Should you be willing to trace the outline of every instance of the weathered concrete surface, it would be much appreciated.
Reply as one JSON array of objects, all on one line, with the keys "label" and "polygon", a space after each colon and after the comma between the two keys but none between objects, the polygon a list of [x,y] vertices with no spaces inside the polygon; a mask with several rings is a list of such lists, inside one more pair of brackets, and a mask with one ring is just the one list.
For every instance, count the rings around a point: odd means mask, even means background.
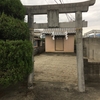
[{"label": "weathered concrete surface", "polygon": [[[62,28],[75,28],[76,26],[75,25],[75,21],[73,22],[67,22],[59,23],[59,27]],[[46,23],[34,23],[34,29],[43,29],[48,28],[48,24]],[[82,21],[82,27],[87,27],[87,21]]]},{"label": "weathered concrete surface", "polygon": [[[33,26],[34,18],[33,19],[34,16],[30,13],[28,13],[28,24],[30,32],[30,40],[33,46],[34,36],[34,31],[32,30],[34,30]],[[31,89],[33,88],[33,80],[34,76],[33,78],[34,74],[34,52],[32,52],[32,59],[33,67],[32,71],[29,75],[28,80],[28,88]]]},{"label": "weathered concrete surface", "polygon": [[47,14],[47,11],[50,10],[55,10],[53,9],[59,10],[59,13],[73,13],[77,11],[86,12],[88,11],[88,7],[94,4],[95,2],[95,0],[91,0],[87,1],[78,3],[74,3],[60,4],[49,5],[45,5],[31,6],[25,6],[27,5],[23,6],[26,8],[26,13],[27,15],[30,11],[31,14]]},{"label": "weathered concrete surface", "polygon": [[48,13],[48,28],[49,28],[56,27],[54,28],[59,27],[59,11],[57,10],[49,10]]},{"label": "weathered concrete surface", "polygon": [[84,46],[83,44],[84,50],[84,57],[87,57],[88,59],[92,59],[97,61],[100,62],[100,38],[84,38],[83,41]]},{"label": "weathered concrete surface", "polygon": [[82,12],[78,11],[79,12],[76,12],[75,16],[76,14],[76,44],[77,58],[77,67],[78,73],[77,71],[78,75],[78,87],[80,92],[85,92],[85,86],[84,73],[84,69],[83,56],[83,46],[82,33]]}]

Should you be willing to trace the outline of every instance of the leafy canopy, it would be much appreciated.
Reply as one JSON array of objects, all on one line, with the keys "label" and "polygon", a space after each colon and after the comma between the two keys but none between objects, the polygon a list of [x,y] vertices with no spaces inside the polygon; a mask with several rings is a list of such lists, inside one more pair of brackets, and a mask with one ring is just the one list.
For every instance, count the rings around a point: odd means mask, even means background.
[{"label": "leafy canopy", "polygon": [[27,23],[24,22],[18,19],[14,19],[13,17],[5,15],[3,12],[0,18],[0,39],[5,40],[29,40],[29,29]]},{"label": "leafy canopy", "polygon": [[19,1],[21,0],[0,0],[0,14],[2,14],[2,12],[3,12],[9,16],[9,15],[15,17],[13,18],[17,18],[21,20],[24,20],[25,12],[25,10],[21,2]]}]

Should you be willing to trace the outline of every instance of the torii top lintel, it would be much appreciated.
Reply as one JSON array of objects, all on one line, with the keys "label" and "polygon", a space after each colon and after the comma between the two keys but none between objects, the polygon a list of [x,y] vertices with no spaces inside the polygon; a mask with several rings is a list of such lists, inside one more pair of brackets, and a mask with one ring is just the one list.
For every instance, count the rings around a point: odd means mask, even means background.
[{"label": "torii top lintel", "polygon": [[47,14],[47,11],[50,10],[58,10],[60,14],[61,13],[74,13],[78,11],[85,12],[87,12],[89,7],[90,6],[94,5],[96,0],[91,0],[87,1],[75,3],[60,4],[46,5],[41,5],[33,6],[29,6],[25,5],[24,7],[26,8],[26,14],[29,14],[30,13],[34,15],[39,14]]}]

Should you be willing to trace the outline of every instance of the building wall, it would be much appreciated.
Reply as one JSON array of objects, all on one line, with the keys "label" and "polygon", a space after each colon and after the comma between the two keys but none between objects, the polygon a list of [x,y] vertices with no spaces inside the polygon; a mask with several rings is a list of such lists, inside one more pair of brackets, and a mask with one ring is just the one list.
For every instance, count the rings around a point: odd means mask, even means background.
[{"label": "building wall", "polygon": [[52,37],[50,35],[46,35],[45,40],[45,52],[54,52],[55,50],[54,51],[55,44],[55,40],[52,40]]},{"label": "building wall", "polygon": [[91,59],[98,61],[100,61],[100,38],[84,38],[83,41],[83,47],[84,53],[84,57],[88,57],[86,58]]},{"label": "building wall", "polygon": [[45,42],[45,52],[74,52],[74,35],[70,35],[69,34],[68,39],[67,41],[64,37],[64,50],[62,51],[56,51],[55,48],[56,47],[55,44],[55,40],[52,39],[51,35],[46,35]]},{"label": "building wall", "polygon": [[68,40],[64,39],[64,51],[67,52],[74,52],[74,35],[69,35],[68,38]]}]

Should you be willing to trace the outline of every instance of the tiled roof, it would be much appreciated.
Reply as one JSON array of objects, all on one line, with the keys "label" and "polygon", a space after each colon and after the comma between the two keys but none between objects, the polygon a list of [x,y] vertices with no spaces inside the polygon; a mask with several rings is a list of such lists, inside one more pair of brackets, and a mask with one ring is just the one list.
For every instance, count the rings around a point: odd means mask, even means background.
[{"label": "tiled roof", "polygon": [[50,28],[48,29],[44,29],[42,32],[42,34],[52,34],[52,33],[60,35],[65,35],[66,33],[71,34],[75,33],[74,34],[76,33],[75,28]]}]

